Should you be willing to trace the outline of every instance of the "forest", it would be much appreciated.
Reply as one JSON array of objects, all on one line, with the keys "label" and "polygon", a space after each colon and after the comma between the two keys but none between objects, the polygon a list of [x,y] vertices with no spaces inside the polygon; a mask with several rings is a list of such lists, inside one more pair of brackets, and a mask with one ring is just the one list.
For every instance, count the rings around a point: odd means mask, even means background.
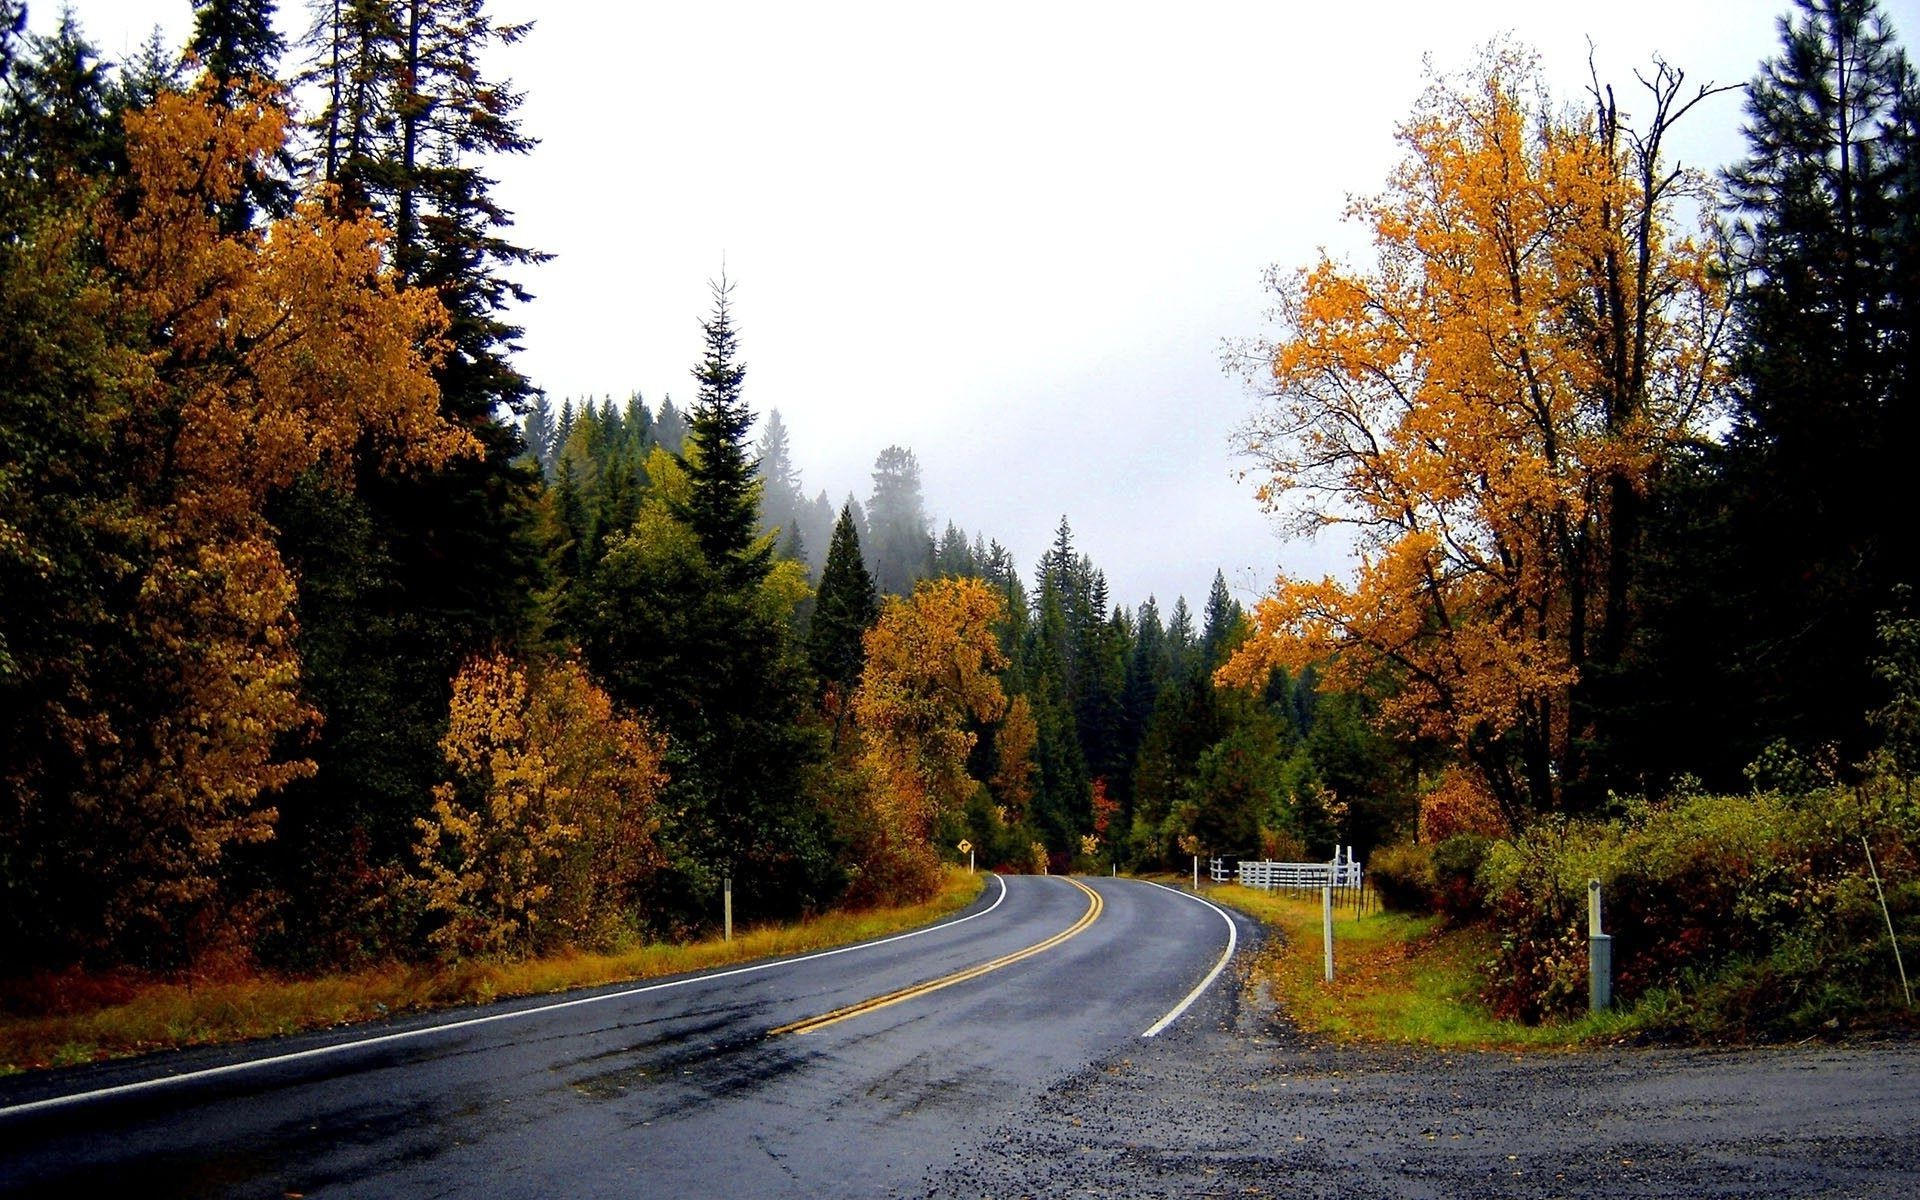
[{"label": "forest", "polygon": [[[717,925],[724,881],[747,921],[925,898],[963,839],[996,871],[1159,871],[1197,855],[1316,860],[1353,845],[1396,898],[1525,927],[1504,978],[1570,977],[1570,880],[1598,862],[1667,896],[1676,877],[1764,925],[1737,893],[1758,864],[1834,900],[1812,938],[1842,944],[1866,926],[1831,864],[1851,837],[1875,839],[1907,929],[1920,911],[1912,778],[1920,769],[1920,557],[1899,481],[1918,415],[1911,386],[1920,281],[1920,85],[1874,0],[1796,0],[1744,95],[1746,156],[1713,174],[1671,165],[1670,133],[1719,93],[1658,60],[1623,87],[1553,96],[1531,52],[1499,40],[1460,73],[1435,72],[1399,131],[1400,165],[1350,210],[1372,253],[1270,272],[1282,333],[1229,351],[1255,397],[1238,445],[1266,505],[1299,530],[1350,529],[1358,563],[1350,580],[1284,578],[1248,611],[1217,574],[1204,601],[1114,596],[1065,515],[1037,563],[928,513],[913,449],[878,447],[867,496],[808,495],[780,412],[756,409],[730,280],[714,279],[689,401],[550,396],[513,361],[543,251],[517,244],[486,164],[533,151],[511,81],[487,74],[531,28],[492,20],[483,0],[338,0],[289,46],[270,0],[193,0],[193,39],[109,65],[70,10],[48,34],[29,33],[19,0],[0,0],[0,953],[11,977],[84,968],[184,972],[219,961],[304,973],[397,959],[508,958],[694,936]],[[1693,961],[1650,935],[1625,963],[1649,988]],[[1761,830],[1758,844],[1687,840],[1708,825]],[[1510,1008],[1545,1012],[1559,1002],[1512,984]]]}]

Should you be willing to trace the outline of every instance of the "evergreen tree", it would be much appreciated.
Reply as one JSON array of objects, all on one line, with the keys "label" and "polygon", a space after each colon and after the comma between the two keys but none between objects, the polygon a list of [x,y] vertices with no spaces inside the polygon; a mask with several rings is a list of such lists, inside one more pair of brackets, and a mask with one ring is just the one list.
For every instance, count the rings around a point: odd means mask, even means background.
[{"label": "evergreen tree", "polygon": [[71,8],[66,8],[51,35],[28,34],[23,40],[24,53],[11,66],[4,106],[0,106],[0,157],[8,162],[9,190],[21,196],[29,189],[64,199],[72,189],[86,187],[112,170],[119,153],[115,123],[108,119],[113,95],[107,65],[82,30]]},{"label": "evergreen tree", "polygon": [[861,637],[880,615],[875,586],[863,563],[850,503],[843,507],[833,531],[810,624],[807,646],[811,665],[822,687],[837,688],[843,702],[858,681],[865,660]]},{"label": "evergreen tree", "polygon": [[866,507],[867,536],[866,541],[876,585],[884,595],[910,595],[914,583],[932,573],[933,546],[922,496],[919,462],[911,450],[896,445],[887,447],[877,456],[872,474],[873,490]]},{"label": "evergreen tree", "polygon": [[685,417],[674,405],[670,395],[664,399],[654,426],[654,436],[658,444],[671,453],[678,454],[682,452],[687,431],[687,422]]},{"label": "evergreen tree", "polygon": [[[804,561],[805,538],[801,517],[805,501],[798,470],[792,461],[787,428],[779,412],[776,408],[770,411],[758,447],[761,484],[760,527],[763,532],[784,531],[780,541],[782,557]],[[790,548],[799,549],[799,554],[790,552]]]},{"label": "evergreen tree", "polygon": [[759,529],[758,463],[748,455],[746,439],[754,419],[741,394],[746,367],[738,361],[737,339],[730,313],[731,285],[723,278],[713,285],[713,313],[702,324],[706,353],[693,372],[700,387],[688,430],[689,451],[681,460],[691,483],[690,494],[678,516],[693,530],[708,560],[736,586],[757,582],[768,570],[771,548],[755,545]]},{"label": "evergreen tree", "polygon": [[1741,769],[1776,739],[1803,747],[1836,746],[1843,762],[1858,762],[1872,741],[1862,715],[1873,687],[1874,616],[1900,584],[1920,583],[1920,540],[1908,515],[1888,498],[1887,481],[1903,476],[1920,417],[1913,332],[1920,315],[1920,246],[1913,235],[1920,214],[1914,74],[1874,0],[1798,0],[1780,24],[1781,47],[1747,88],[1747,157],[1729,172],[1737,278],[1734,430],[1729,441],[1677,457],[1649,495],[1640,631],[1614,690],[1621,699],[1596,738],[1593,772],[1609,785],[1658,791],[1685,773],[1727,790],[1745,786]]},{"label": "evergreen tree", "polygon": [[1222,571],[1217,570],[1208,597],[1200,646],[1201,669],[1210,674],[1222,664],[1232,647],[1237,629],[1244,615],[1240,605],[1231,596]]},{"label": "evergreen tree", "polygon": [[935,555],[934,571],[936,575],[947,576],[970,577],[978,574],[978,566],[963,530],[959,529],[955,523],[949,520],[939,542]]},{"label": "evergreen tree", "polygon": [[[275,27],[276,0],[194,0],[195,22],[188,50],[218,87],[222,101],[229,104],[252,88],[276,85],[280,59],[287,47]],[[271,164],[248,163],[243,169],[242,192],[222,206],[221,221],[224,230],[235,233],[252,227],[258,217],[284,217],[293,211],[297,166],[291,154],[283,151]]]},{"label": "evergreen tree", "polygon": [[555,418],[548,398],[545,393],[538,393],[529,407],[522,424],[521,437],[527,453],[546,475],[551,476],[556,434]]},{"label": "evergreen tree", "polygon": [[161,29],[155,26],[135,58],[122,68],[112,89],[112,108],[117,113],[147,108],[161,93],[181,90],[186,80],[180,59],[168,49]]}]

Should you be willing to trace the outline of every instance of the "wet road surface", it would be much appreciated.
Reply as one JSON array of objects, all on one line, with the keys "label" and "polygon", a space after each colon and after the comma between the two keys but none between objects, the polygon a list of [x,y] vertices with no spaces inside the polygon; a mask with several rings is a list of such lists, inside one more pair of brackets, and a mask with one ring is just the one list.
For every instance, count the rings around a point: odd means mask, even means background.
[{"label": "wet road surface", "polygon": [[1131,881],[1017,877],[993,880],[966,918],[854,950],[643,987],[499,1005],[390,1026],[0,1081],[0,1191],[11,1195],[136,1194],[147,1196],[411,1195],[885,1196],[920,1190],[1081,1070],[1137,1043],[1207,976],[1226,948],[1230,921],[1217,910],[1169,890]]}]

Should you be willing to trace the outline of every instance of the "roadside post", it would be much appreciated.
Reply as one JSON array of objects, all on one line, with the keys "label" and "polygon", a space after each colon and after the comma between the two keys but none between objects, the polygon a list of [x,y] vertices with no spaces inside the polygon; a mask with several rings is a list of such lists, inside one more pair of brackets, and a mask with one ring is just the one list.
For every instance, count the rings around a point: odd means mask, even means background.
[{"label": "roadside post", "polygon": [[1193,857],[1193,889],[1197,894],[1199,891],[1199,867],[1200,859],[1197,853]]},{"label": "roadside post", "polygon": [[1333,928],[1333,888],[1330,882],[1323,889],[1323,910],[1324,974],[1325,981],[1330,983],[1334,980],[1335,970]]},{"label": "roadside post", "polygon": [[1601,884],[1597,877],[1589,880],[1588,916],[1589,920],[1590,1011],[1599,1012],[1609,1008],[1611,1000],[1612,937],[1602,932],[1601,897]]},{"label": "roadside post", "polygon": [[1883,889],[1867,838],[1863,835],[1861,840],[1889,936],[1896,965],[1908,1008],[1914,1008],[1913,992],[1906,973],[1896,933],[1885,898]]},{"label": "roadside post", "polygon": [[724,940],[730,942],[732,934],[733,920],[733,896],[732,881],[730,875],[723,878],[723,908]]}]

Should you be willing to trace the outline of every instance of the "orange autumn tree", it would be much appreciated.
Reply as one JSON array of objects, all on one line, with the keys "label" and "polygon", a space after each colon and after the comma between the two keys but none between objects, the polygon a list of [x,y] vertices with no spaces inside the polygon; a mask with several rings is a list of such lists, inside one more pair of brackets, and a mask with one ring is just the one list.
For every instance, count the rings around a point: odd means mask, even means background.
[{"label": "orange autumn tree", "polygon": [[106,606],[53,716],[65,745],[13,770],[17,862],[71,908],[45,918],[52,935],[80,948],[170,941],[187,915],[217,892],[228,847],[269,838],[276,815],[263,798],[314,768],[288,748],[315,717],[301,697],[295,614],[296,584],[280,557],[265,505],[299,476],[316,469],[348,487],[356,455],[371,448],[393,467],[433,466],[474,447],[471,438],[440,420],[430,368],[446,318],[434,294],[397,288],[384,265],[384,233],[376,224],[332,219],[313,200],[262,228],[224,232],[219,215],[284,145],[287,119],[276,96],[265,88],[225,100],[206,79],[189,94],[162,93],[149,109],[125,114],[126,176],[87,216],[100,254],[92,307],[83,312],[121,352],[101,361],[93,403],[113,451],[75,465],[96,500],[73,519],[124,547],[98,585]]},{"label": "orange autumn tree", "polygon": [[[957,812],[980,786],[967,769],[977,736],[967,726],[992,725],[1005,715],[1008,703],[996,673],[1006,665],[994,629],[1005,613],[995,589],[977,579],[949,578],[919,583],[910,598],[890,598],[864,640],[866,663],[852,704],[860,743],[857,764],[869,781],[866,810],[858,827],[856,896],[908,898],[930,894],[937,878],[938,857],[932,841],[941,817]],[[1001,773],[1026,778],[1009,763]]]},{"label": "orange autumn tree", "polygon": [[1672,446],[1700,434],[1719,383],[1726,298],[1716,273],[1717,245],[1673,232],[1706,184],[1663,163],[1660,145],[1670,125],[1713,89],[1682,95],[1683,75],[1663,64],[1645,81],[1650,116],[1635,128],[1597,84],[1589,114],[1555,109],[1528,54],[1495,46],[1471,80],[1435,77],[1398,135],[1406,154],[1382,195],[1354,202],[1349,215],[1371,231],[1375,262],[1363,270],[1330,259],[1274,280],[1286,335],[1264,352],[1271,397],[1239,436],[1264,478],[1258,496],[1305,532],[1339,524],[1352,529],[1359,563],[1351,581],[1281,579],[1253,613],[1256,633],[1218,673],[1222,684],[1261,687],[1271,667],[1319,664],[1330,687],[1379,691],[1386,723],[1451,745],[1513,820],[1560,804],[1562,783],[1576,773],[1581,673],[1623,646],[1631,617],[1630,565],[1643,489]]},{"label": "orange autumn tree", "polygon": [[450,953],[508,956],[573,947],[606,948],[639,925],[637,906],[642,888],[665,860],[655,840],[665,779],[665,739],[645,723],[621,713],[575,662],[528,666],[500,654],[469,661],[454,680],[448,731],[441,743],[452,779],[437,786],[431,817],[417,819],[415,886],[444,921],[429,938]]}]

